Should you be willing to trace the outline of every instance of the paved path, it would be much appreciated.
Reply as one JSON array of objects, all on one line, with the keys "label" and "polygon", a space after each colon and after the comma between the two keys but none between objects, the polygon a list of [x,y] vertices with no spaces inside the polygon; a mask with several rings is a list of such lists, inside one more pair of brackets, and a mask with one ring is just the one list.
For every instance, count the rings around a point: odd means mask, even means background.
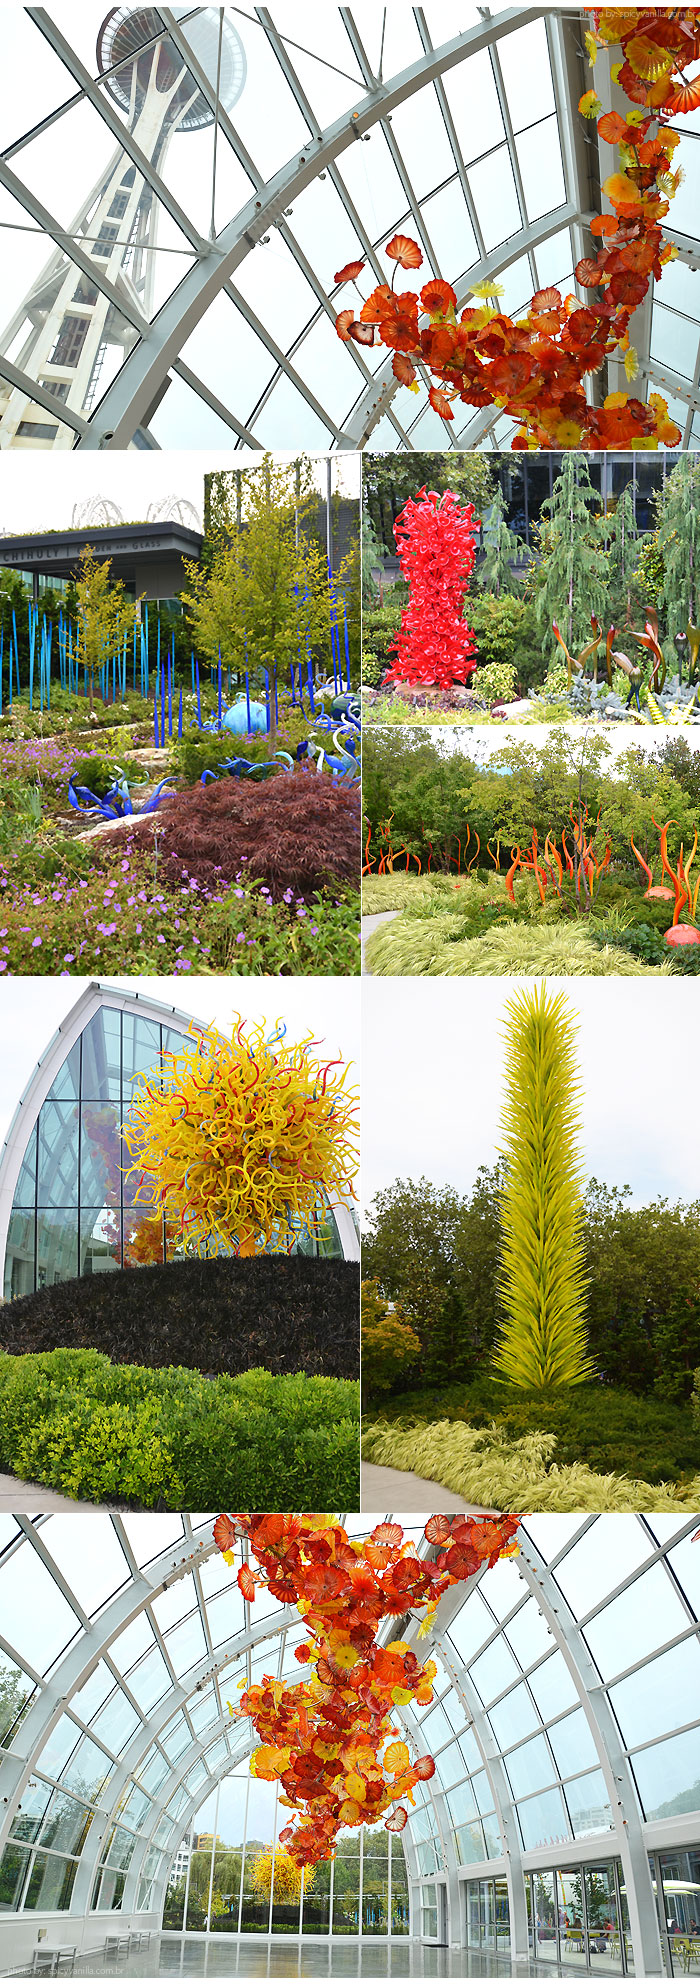
[{"label": "paved path", "polygon": [[362,917],[361,930],[362,956],[362,974],[371,977],[371,972],[366,963],[365,950],[366,942],[376,929],[384,923],[393,919],[401,913],[395,909],[384,912],[376,913]]},{"label": "paved path", "polygon": [[16,1514],[37,1514],[53,1511],[97,1510],[102,1507],[91,1502],[77,1502],[44,1486],[24,1482],[12,1475],[0,1473],[0,1512],[10,1512]]},{"label": "paved path", "polygon": [[397,1515],[406,1512],[449,1513],[453,1512],[484,1513],[479,1506],[469,1505],[457,1495],[439,1484],[427,1481],[415,1474],[362,1461],[361,1467],[361,1501],[363,1510],[380,1511],[390,1510]]}]

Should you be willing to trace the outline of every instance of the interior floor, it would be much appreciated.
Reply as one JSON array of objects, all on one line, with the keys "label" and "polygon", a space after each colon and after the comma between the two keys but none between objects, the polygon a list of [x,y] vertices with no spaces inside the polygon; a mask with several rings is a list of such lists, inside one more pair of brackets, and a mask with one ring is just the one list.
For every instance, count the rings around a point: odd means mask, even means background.
[{"label": "interior floor", "polygon": [[75,1959],[75,1977],[150,1977],[349,1978],[570,1977],[581,1975],[581,1965],[555,1969],[552,1965],[515,1960],[469,1949],[454,1949],[410,1940],[388,1943],[370,1938],[355,1941],[335,1939],[239,1938],[234,1936],[182,1937],[171,1933],[161,1937],[153,1936],[148,1947],[112,1956],[90,1951]]}]

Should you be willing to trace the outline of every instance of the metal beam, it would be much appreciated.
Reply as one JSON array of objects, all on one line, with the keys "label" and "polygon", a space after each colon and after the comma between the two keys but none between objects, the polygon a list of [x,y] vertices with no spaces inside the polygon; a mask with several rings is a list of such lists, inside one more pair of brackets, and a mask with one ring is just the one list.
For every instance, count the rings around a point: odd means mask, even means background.
[{"label": "metal beam", "polygon": [[643,1830],[642,1816],[634,1781],[608,1698],[576,1617],[555,1580],[550,1566],[526,1530],[521,1536],[520,1568],[545,1618],[575,1684],[579,1700],[596,1747],[614,1819],[614,1844],[621,1860],[625,1880],[636,1975],[658,1977],[662,1970],[659,1927]]}]

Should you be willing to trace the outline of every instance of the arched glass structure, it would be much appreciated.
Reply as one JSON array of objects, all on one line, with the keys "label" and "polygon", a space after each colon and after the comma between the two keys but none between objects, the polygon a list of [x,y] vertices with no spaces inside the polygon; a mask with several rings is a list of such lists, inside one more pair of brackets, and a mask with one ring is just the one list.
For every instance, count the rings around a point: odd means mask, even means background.
[{"label": "arched glass structure", "polygon": [[[512,429],[491,407],[446,425],[428,403],[425,377],[417,397],[392,377],[390,354],[339,342],[333,323],[357,292],[333,285],[334,268],[363,257],[374,280],[385,280],[384,244],[398,228],[419,238],[427,274],[449,279],[463,304],[475,281],[498,280],[506,312],[524,309],[535,290],[551,283],[574,288],[572,270],[591,247],[588,226],[610,164],[576,106],[591,77],[584,60],[582,14],[532,5],[489,9],[435,0],[424,6],[327,5],[310,19],[302,7],[112,9],[108,16],[91,0],[67,20],[64,8],[24,8],[4,7],[5,125],[0,170],[4,321],[0,335],[0,445],[24,447],[141,447],[426,448],[508,444]],[[700,441],[699,112],[684,118],[678,158],[686,175],[664,230],[679,253],[634,316],[629,337],[640,357],[638,392],[660,386],[689,446]],[[596,90],[608,108],[614,86],[606,56],[596,67]],[[625,388],[619,364],[611,362],[603,391]]]},{"label": "arched glass structure", "polygon": [[[188,1034],[189,1016],[142,995],[95,983],[81,996],[45,1052],[18,1106],[0,1158],[0,1253],[5,1301],[54,1282],[175,1257],[182,1247],[178,1226],[165,1218],[157,1229],[148,1204],[133,1204],[138,1180],[128,1176],[131,1161],[120,1130],[140,1074],[159,1071],[161,1053],[181,1049]],[[324,1199],[314,1234],[298,1226],[291,1251],[355,1258],[359,1250],[353,1218],[342,1206],[334,1209]]]},{"label": "arched glass structure", "polygon": [[[356,1973],[357,1953],[342,1957],[343,1939],[411,1935],[402,1972],[436,1970],[425,1945],[461,1949],[460,1973],[483,1970],[484,1954],[610,1975],[697,1975],[700,1970],[700,1550],[693,1539],[698,1517],[550,1516],[523,1520],[520,1555],[450,1591],[437,1610],[432,1635],[437,1700],[416,1721],[410,1708],[398,1712],[421,1754],[429,1748],[438,1763],[394,1855],[377,1836],[343,1836],[332,1882],[301,1898],[298,1916],[271,1891],[261,1902],[252,1885],[253,1854],[276,1840],[275,1790],[250,1781],[244,1766],[255,1738],[247,1722],[232,1721],[227,1705],[251,1676],[302,1674],[292,1654],[304,1631],[299,1615],[265,1595],[248,1607],[213,1543],[211,1517],[95,1515],[0,1518],[0,1907],[9,1966],[30,1965],[40,1929],[50,1953],[79,1950],[82,1970],[98,1970],[113,1939],[152,1934],[148,1971],[189,1970],[179,1931],[185,1907],[192,1937],[209,1918],[225,1934],[335,1938],[334,1974]],[[377,1519],[350,1515],[349,1533],[361,1536]],[[421,1623],[408,1615],[401,1636],[411,1644]]]}]

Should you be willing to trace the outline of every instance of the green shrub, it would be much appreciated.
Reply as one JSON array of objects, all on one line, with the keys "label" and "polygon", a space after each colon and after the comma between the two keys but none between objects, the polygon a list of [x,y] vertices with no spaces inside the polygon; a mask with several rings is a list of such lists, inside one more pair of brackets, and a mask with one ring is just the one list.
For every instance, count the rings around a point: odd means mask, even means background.
[{"label": "green shrub", "polygon": [[693,1390],[691,1398],[691,1413],[694,1426],[700,1429],[700,1368],[694,1372]]},{"label": "green shrub", "polygon": [[548,1395],[525,1393],[499,1379],[483,1365],[465,1383],[403,1392],[382,1405],[383,1422],[463,1423],[480,1430],[496,1424],[511,1441],[532,1433],[553,1435],[557,1463],[568,1465],[582,1463],[598,1474],[620,1471],[655,1485],[666,1480],[690,1480],[700,1468],[700,1378],[696,1424],[686,1405],[659,1391],[640,1396],[624,1387],[590,1383],[569,1391],[559,1389]]},{"label": "green shrub", "polygon": [[130,787],[143,781],[143,771],[133,759],[121,757],[117,766],[117,756],[109,758],[104,752],[86,753],[75,762],[72,775],[75,785],[87,787],[98,798],[104,798],[115,782],[118,772],[125,775]]},{"label": "green shrub", "polygon": [[386,663],[378,656],[366,651],[362,658],[362,682],[364,687],[376,690],[380,685],[385,671]]},{"label": "green shrub", "polygon": [[141,1366],[113,1365],[100,1352],[64,1351],[18,1357],[0,1354],[0,1467],[90,1501],[117,1500],[145,1508],[259,1508],[358,1507],[359,1488],[359,1387],[352,1381],[300,1376],[277,1377],[262,1369],[211,1380],[178,1366],[155,1372]]},{"label": "green shrub", "polygon": [[541,647],[531,603],[516,595],[483,593],[469,594],[466,605],[466,617],[475,634],[480,672],[494,664],[512,665],[521,692],[542,680],[543,666]]},{"label": "green shrub", "polygon": [[700,1478],[681,1491],[666,1483],[652,1488],[645,1480],[635,1480],[616,1473],[603,1475],[594,1472],[581,1462],[563,1466],[555,1462],[556,1435],[535,1431],[513,1440],[497,1425],[478,1430],[468,1424],[444,1422],[405,1428],[379,1422],[363,1432],[362,1458],[375,1464],[418,1474],[428,1482],[435,1482],[462,1496],[468,1504],[495,1510],[584,1511],[689,1510],[697,1507]]},{"label": "green shrub", "polygon": [[495,661],[487,665],[478,668],[470,683],[471,688],[485,706],[490,707],[497,703],[509,703],[515,698],[517,691],[517,668],[513,664],[503,661]]},{"label": "green shrub", "polygon": [[[393,656],[390,650],[392,642],[400,627],[402,611],[407,595],[405,587],[394,587],[383,605],[365,610],[363,617],[363,639],[368,656],[381,665],[382,671],[391,664]],[[368,680],[363,667],[363,681]]]}]

